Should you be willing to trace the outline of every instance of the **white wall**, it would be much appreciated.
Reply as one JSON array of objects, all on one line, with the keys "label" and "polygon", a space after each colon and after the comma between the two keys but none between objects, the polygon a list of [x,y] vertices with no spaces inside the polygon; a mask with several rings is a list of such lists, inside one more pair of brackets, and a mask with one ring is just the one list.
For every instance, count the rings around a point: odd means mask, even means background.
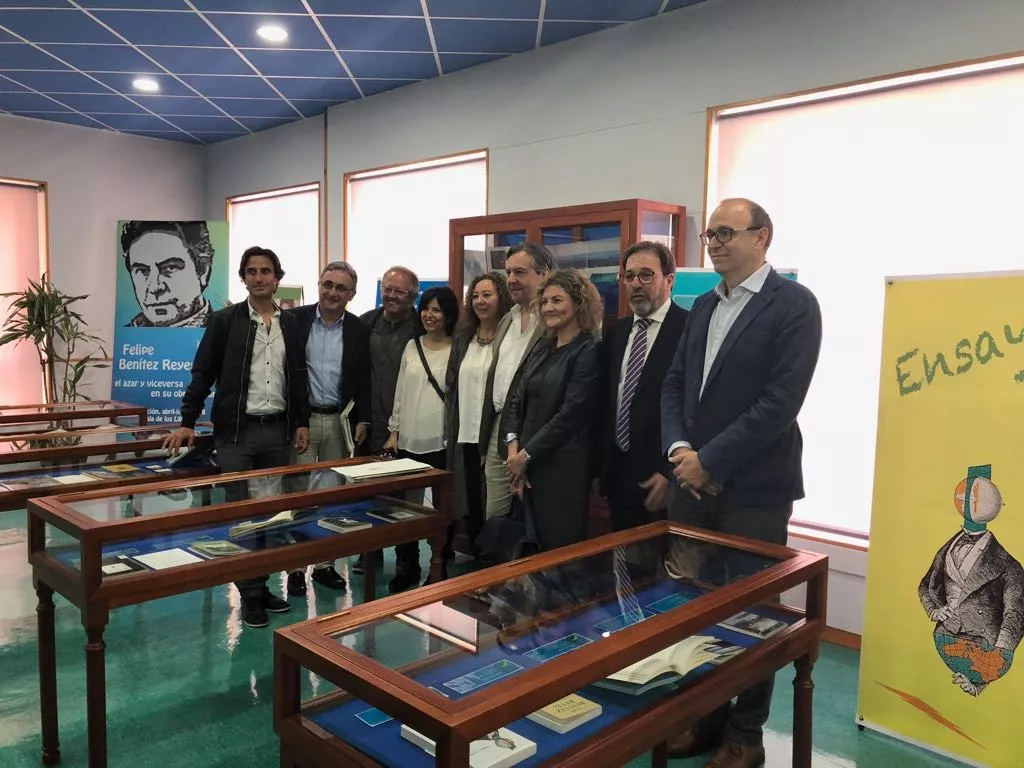
[{"label": "white wall", "polygon": [[[93,332],[105,340],[108,355],[111,351],[117,257],[116,230],[118,219],[203,219],[204,151],[201,147],[19,117],[0,116],[0,177],[14,177],[48,182],[50,272],[55,285],[65,291],[91,297],[79,305]],[[94,372],[86,381],[91,398],[107,398],[110,393],[110,369]]]}]

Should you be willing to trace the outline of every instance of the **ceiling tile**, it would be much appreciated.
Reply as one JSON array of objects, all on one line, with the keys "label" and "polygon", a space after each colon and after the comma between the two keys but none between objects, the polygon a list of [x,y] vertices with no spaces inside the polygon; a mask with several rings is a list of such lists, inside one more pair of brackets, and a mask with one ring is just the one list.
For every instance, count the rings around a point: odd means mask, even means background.
[{"label": "ceiling tile", "polygon": [[422,10],[419,0],[309,0],[311,9],[318,14],[388,15],[409,16],[422,16]]},{"label": "ceiling tile", "polygon": [[168,130],[124,130],[123,133],[147,138],[163,140],[178,141],[187,143],[200,144],[200,140],[191,137],[183,132],[174,130],[171,126],[166,126]]},{"label": "ceiling tile", "polygon": [[34,10],[0,10],[0,25],[17,34],[33,42],[119,43],[118,39],[83,12],[76,10],[32,9]]},{"label": "ceiling tile", "polygon": [[152,111],[165,116],[190,115],[210,115],[217,116],[222,114],[216,107],[207,100],[199,97],[158,96],[138,95],[132,94],[131,99]]},{"label": "ceiling tile", "polygon": [[661,6],[663,0],[630,0],[626,3],[621,0],[547,0],[545,12],[545,21],[550,19],[557,20],[631,21],[656,15]]},{"label": "ceiling tile", "polygon": [[4,31],[0,30],[0,44],[7,43],[17,43],[22,42],[19,38],[12,34],[10,34]]},{"label": "ceiling tile", "polygon": [[223,45],[223,40],[202,19],[198,14],[190,13],[125,11],[97,11],[94,15],[136,45],[219,46]]},{"label": "ceiling tile", "polygon": [[263,79],[255,76],[251,77],[209,76],[205,75],[185,75],[181,79],[196,89],[203,95],[207,97],[240,97],[273,98],[276,94]]},{"label": "ceiling tile", "polygon": [[122,96],[106,93],[108,94],[61,94],[56,97],[64,104],[72,109],[87,113],[145,114],[145,109],[135,105]]},{"label": "ceiling tile", "polygon": [[108,88],[84,75],[73,72],[51,72],[33,71],[31,72],[11,72],[7,75],[33,90],[50,94],[67,93],[99,93],[104,94],[110,92]]},{"label": "ceiling tile", "polygon": [[185,0],[76,0],[82,7],[88,10],[99,9],[125,9],[164,10],[188,10],[188,6]]},{"label": "ceiling tile", "polygon": [[117,130],[132,130],[141,131],[145,130],[168,131],[176,130],[174,126],[156,116],[141,114],[132,115],[126,114],[110,114],[97,118]]},{"label": "ceiling tile", "polygon": [[48,111],[57,112],[70,111],[68,107],[63,106],[55,101],[44,96],[33,93],[0,93],[0,109],[12,111]]},{"label": "ceiling tile", "polygon": [[140,49],[173,73],[182,74],[253,75],[253,71],[237,53],[226,47],[206,48],[171,46],[145,46]]},{"label": "ceiling tile", "polygon": [[192,4],[200,11],[233,11],[250,13],[290,13],[307,14],[301,0],[192,0]]},{"label": "ceiling tile", "polygon": [[241,118],[240,121],[248,128],[254,132],[265,130],[301,120],[302,118],[294,114],[288,118],[262,118],[258,117],[246,118]]},{"label": "ceiling tile", "polygon": [[125,45],[52,44],[41,47],[79,70],[114,72],[140,72],[157,69],[154,65],[132,47]]},{"label": "ceiling tile", "polygon": [[238,117],[283,118],[296,116],[295,110],[285,101],[279,98],[269,99],[247,99],[225,98],[212,100],[230,115]]},{"label": "ceiling tile", "polygon": [[351,80],[347,78],[271,78],[271,81],[287,99],[305,99],[339,101],[349,100],[358,98],[359,94]]},{"label": "ceiling tile", "polygon": [[319,115],[338,102],[325,100],[305,100],[293,99],[292,102],[302,113],[304,117],[310,117]]},{"label": "ceiling tile", "polygon": [[214,143],[249,134],[243,127],[238,127],[238,131],[233,131],[229,133],[221,132],[190,132],[195,137],[207,143]]},{"label": "ceiling tile", "polygon": [[148,73],[101,73],[93,72],[92,76],[110,86],[119,92],[131,95],[141,94],[133,88],[132,82],[140,74],[157,81],[160,86],[160,95],[171,96],[194,96],[195,94],[184,85],[171,76],[165,75],[155,75]]},{"label": "ceiling tile", "polygon": [[0,92],[27,92],[31,90],[4,75],[4,73],[0,72]]},{"label": "ceiling tile", "polygon": [[427,0],[428,11],[432,18],[447,17],[505,19],[538,19],[540,10],[540,0]]},{"label": "ceiling tile", "polygon": [[43,51],[26,44],[2,44],[0,48],[0,69],[51,70],[68,70],[68,67]]},{"label": "ceiling tile", "polygon": [[420,81],[410,80],[370,80],[365,79],[357,81],[365,96],[369,96],[407,86]]},{"label": "ceiling tile", "polygon": [[441,53],[439,55],[444,73],[447,74],[464,69],[507,57],[505,55],[499,54],[457,54]]},{"label": "ceiling tile", "polygon": [[270,50],[260,51],[248,50],[243,53],[255,67],[265,76],[286,77],[290,76],[331,77],[345,77],[345,73],[336,55],[328,51],[306,51]]},{"label": "ceiling tile", "polygon": [[[205,17],[218,28],[237,48],[256,48],[268,50],[281,49],[301,49],[330,50],[330,45],[311,18],[307,15],[299,16],[286,16],[267,14],[236,14],[210,13]],[[282,43],[269,43],[258,36],[257,29],[265,24],[272,24],[284,28],[288,33],[288,39]]]},{"label": "ceiling tile", "polygon": [[102,123],[102,118],[91,119],[90,117],[73,112],[56,113],[48,112],[18,111],[14,113],[21,116],[50,121],[59,123],[83,126],[93,128],[110,128]]},{"label": "ceiling tile", "polygon": [[703,2],[705,0],[669,0],[664,12],[676,10]]},{"label": "ceiling tile", "polygon": [[424,19],[409,19],[321,16],[320,20],[338,50],[367,51],[387,50],[392,51],[432,51]]},{"label": "ceiling tile", "polygon": [[517,53],[534,48],[536,43],[537,21],[504,21],[450,20],[438,19],[431,22],[438,50],[444,52],[489,53]]},{"label": "ceiling tile", "polygon": [[355,78],[374,78],[419,79],[438,76],[437,64],[432,53],[412,53],[348,52],[342,55]]},{"label": "ceiling tile", "polygon": [[559,22],[546,20],[543,26],[541,36],[541,45],[549,45],[609,28],[619,26],[622,22],[608,23],[578,22]]},{"label": "ceiling tile", "polygon": [[190,132],[194,131],[217,132],[230,132],[236,130],[239,123],[227,116],[208,116],[178,116],[170,118],[175,125],[181,129]]},{"label": "ceiling tile", "polygon": [[61,8],[66,9],[71,7],[67,0],[0,0],[0,8],[26,8],[30,7],[39,9],[44,8]]}]

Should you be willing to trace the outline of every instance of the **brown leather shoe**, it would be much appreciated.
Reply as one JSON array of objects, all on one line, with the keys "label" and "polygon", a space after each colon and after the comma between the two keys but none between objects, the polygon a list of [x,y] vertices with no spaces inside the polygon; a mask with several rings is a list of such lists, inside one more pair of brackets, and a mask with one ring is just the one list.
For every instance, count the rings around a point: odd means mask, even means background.
[{"label": "brown leather shoe", "polygon": [[762,744],[752,745],[743,744],[733,741],[728,741],[723,744],[704,768],[761,768],[765,763],[765,751]]},{"label": "brown leather shoe", "polygon": [[699,729],[691,727],[680,732],[667,740],[667,756],[674,759],[691,757],[707,753],[719,746],[721,739],[720,735],[707,729]]}]

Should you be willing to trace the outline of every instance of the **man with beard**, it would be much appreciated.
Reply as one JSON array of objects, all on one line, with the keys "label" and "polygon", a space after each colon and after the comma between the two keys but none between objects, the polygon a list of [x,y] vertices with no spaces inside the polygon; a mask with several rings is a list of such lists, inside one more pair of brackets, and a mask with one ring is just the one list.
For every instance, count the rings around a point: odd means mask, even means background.
[{"label": "man with beard", "polygon": [[665,518],[672,466],[661,451],[660,426],[660,395],[663,381],[682,335],[688,313],[670,300],[675,274],[675,261],[670,251],[661,243],[642,241],[628,247],[621,259],[622,290],[626,291],[634,314],[617,320],[608,331],[603,348],[605,381],[607,385],[602,421],[604,426],[599,465],[601,494],[608,500],[613,530],[621,530]]}]

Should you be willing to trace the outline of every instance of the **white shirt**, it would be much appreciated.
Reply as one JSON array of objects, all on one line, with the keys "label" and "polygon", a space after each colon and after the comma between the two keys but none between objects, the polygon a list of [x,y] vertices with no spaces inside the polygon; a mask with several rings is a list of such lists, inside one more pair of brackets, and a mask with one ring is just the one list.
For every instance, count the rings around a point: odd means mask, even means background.
[{"label": "white shirt", "polygon": [[458,390],[459,425],[457,443],[478,444],[486,384],[487,373],[493,356],[492,352],[493,344],[481,345],[474,340],[470,342],[459,369]]},{"label": "white shirt", "polygon": [[260,314],[249,304],[250,320],[256,323],[255,339],[253,344],[245,411],[249,415],[265,415],[283,413],[287,408],[285,394],[286,381],[285,372],[285,346],[280,321],[280,310],[275,306],[269,331]]},{"label": "white shirt", "polygon": [[[392,413],[388,423],[389,430],[398,433],[398,447],[411,453],[424,454],[442,450],[444,446],[443,401],[430,383],[416,348],[415,340],[410,340],[404,349],[400,364]],[[424,354],[435,380],[443,387],[451,348],[449,344],[440,350],[432,350],[423,345]]]},{"label": "white shirt", "polygon": [[[647,329],[644,365],[648,358],[652,347],[655,342],[669,310],[671,302],[671,297],[647,318],[653,322]],[[634,314],[633,325],[628,337],[625,350],[620,368],[616,405],[616,419],[621,405],[622,392],[626,377],[626,373],[631,350],[638,327],[636,323],[641,319],[639,315]]]},{"label": "white shirt", "polygon": [[511,322],[498,350],[498,359],[495,370],[492,393],[493,405],[496,412],[501,412],[505,403],[509,388],[539,321],[537,314],[530,313],[526,330],[521,331],[522,308],[517,305],[510,310]]},{"label": "white shirt", "polygon": [[[771,269],[771,265],[766,262],[726,296],[725,281],[721,281],[715,286],[714,291],[720,299],[713,311],[708,330],[700,396],[702,396],[710,372],[726,337],[738,318],[753,296],[761,291]],[[670,446],[668,452],[669,457],[678,448],[693,448],[687,441],[678,441]]]}]

